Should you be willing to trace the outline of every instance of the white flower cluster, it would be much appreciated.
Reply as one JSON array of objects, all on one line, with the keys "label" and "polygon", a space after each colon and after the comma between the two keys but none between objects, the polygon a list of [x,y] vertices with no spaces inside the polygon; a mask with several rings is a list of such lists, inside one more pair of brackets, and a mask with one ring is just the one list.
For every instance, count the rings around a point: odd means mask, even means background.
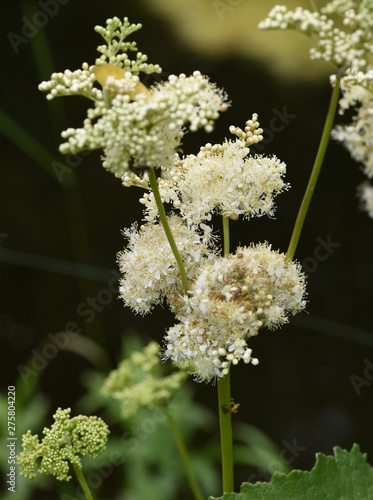
[{"label": "white flower cluster", "polygon": [[[266,19],[259,24],[260,29],[294,29],[307,35],[315,45],[310,50],[310,58],[316,60],[325,60],[341,70],[349,68],[353,71],[358,71],[367,68],[368,63],[367,56],[373,54],[373,35],[372,31],[373,9],[370,1],[370,8],[367,2],[349,2],[354,8],[347,9],[345,0],[341,0],[327,5],[321,12],[314,12],[298,7],[294,11],[288,10],[286,6],[278,5],[271,10]],[[332,18],[327,15],[337,13],[343,16],[343,24],[346,29],[339,29],[335,24]],[[360,5],[365,3],[365,9]]]},{"label": "white flower cluster", "polygon": [[[166,299],[172,310],[178,310],[183,302],[183,290],[178,267],[161,223],[149,223],[144,225],[138,230],[135,224],[130,230],[124,231],[124,235],[130,240],[126,249],[118,254],[118,261],[120,269],[124,276],[120,283],[120,295],[126,306],[131,308],[136,313],[145,314],[151,311],[154,306]],[[213,239],[210,228],[206,225],[203,233],[196,231],[192,226],[188,226],[182,219],[174,215],[169,217],[169,224],[186,269],[188,277],[191,281],[195,276],[203,260],[212,258],[216,255],[213,246]]]},{"label": "white flower cluster", "polygon": [[52,73],[50,81],[45,81],[39,84],[39,90],[45,92],[49,92],[46,99],[51,100],[59,96],[81,95],[94,101],[102,101],[102,91],[94,86],[95,76],[86,62],[82,64],[82,69],[73,71],[67,70],[57,73]]},{"label": "white flower cluster", "polygon": [[[132,173],[133,168],[138,174],[149,168],[172,163],[173,155],[180,144],[187,125],[191,132],[203,128],[210,133],[220,112],[227,110],[226,95],[196,70],[189,78],[185,74],[168,76],[168,81],[160,83],[148,90],[139,80],[138,72],[152,73],[162,71],[158,65],[151,65],[146,62],[147,56],[137,52],[137,59],[131,62],[126,51],[136,51],[136,43],[123,42],[126,37],[141,26],[129,24],[127,18],[123,23],[117,18],[107,20],[107,28],[95,27],[103,37],[108,45],[97,48],[102,54],[93,67],[84,62],[82,70],[53,74],[50,81],[40,83],[40,90],[49,92],[48,99],[65,95],[82,95],[94,101],[94,107],[89,109],[82,128],[70,128],[63,132],[62,137],[67,141],[60,146],[61,152],[75,154],[84,150],[102,149],[105,154],[103,166],[123,180],[125,185],[131,184],[130,177],[136,185],[140,176]],[[103,86],[102,91],[93,86],[96,80]]]},{"label": "white flower cluster", "polygon": [[[344,114],[346,110],[353,109],[355,113],[352,118],[351,122],[345,125],[337,125],[332,132],[332,137],[343,144],[349,152],[354,160],[361,164],[363,172],[369,179],[373,179],[373,69],[369,69],[366,73],[359,72],[355,74],[348,74],[342,78],[341,83],[342,96],[339,102],[339,113]],[[368,213],[369,217],[373,218],[373,209],[372,196],[373,188],[367,181],[358,186],[357,192],[360,199],[362,208]]]},{"label": "white flower cluster", "polygon": [[[87,149],[103,149],[106,154],[103,166],[128,183],[127,178],[131,176],[130,167],[154,167],[158,165],[166,165],[172,162],[173,156],[184,134],[184,129],[189,123],[189,130],[194,131],[202,127],[208,132],[212,130],[214,120],[218,118],[219,112],[225,109],[223,104],[224,96],[219,90],[196,70],[190,78],[182,74],[178,77],[174,75],[169,76],[168,81],[159,84],[150,90],[150,96],[139,93],[133,101],[128,93],[130,74],[127,74],[127,81],[123,79],[124,89],[115,95],[108,109],[102,101],[97,103],[95,108],[88,111],[88,117],[84,123],[84,128],[76,129],[70,128],[63,133],[63,137],[69,140],[60,147],[62,153],[75,153]],[[115,83],[117,89],[119,84]]]},{"label": "white flower cluster", "polygon": [[[142,28],[142,24],[131,24],[126,16],[122,22],[119,18],[115,17],[106,21],[106,27],[96,26],[95,31],[102,36],[105,41],[104,45],[98,47],[97,49],[102,55],[96,60],[96,64],[104,62],[117,66],[137,76],[140,71],[148,74],[161,72],[161,67],[157,64],[147,64],[148,57],[144,54],[137,51],[137,44],[135,41],[131,42],[125,41],[128,36]],[[132,60],[128,57],[128,52],[136,52],[136,59]]]},{"label": "white flower cluster", "polygon": [[267,244],[259,244],[255,246],[238,248],[235,254],[204,262],[197,277],[191,286],[188,297],[182,310],[177,315],[180,323],[169,329],[165,338],[166,346],[164,356],[182,365],[191,364],[195,366],[197,379],[201,380],[224,376],[228,371],[230,363],[237,364],[241,358],[247,363],[257,364],[258,360],[251,358],[252,350],[247,347],[247,339],[257,334],[261,326],[273,329],[287,322],[287,316],[290,312],[294,314],[305,308],[305,278],[298,263],[287,261],[285,255],[272,250]]},{"label": "white flower cluster", "polygon": [[[221,214],[235,220],[242,216],[248,219],[255,216],[267,215],[272,216],[274,212],[274,197],[288,187],[282,179],[286,171],[286,165],[274,157],[267,157],[259,155],[249,156],[250,150],[248,146],[262,140],[262,131],[257,120],[258,116],[253,114],[253,118],[246,123],[245,132],[237,127],[231,127],[230,132],[240,137],[234,141],[226,141],[222,144],[206,144],[197,155],[190,155],[180,158],[177,154],[173,164],[160,183],[160,191],[164,201],[173,203],[174,207],[179,209],[183,218],[194,223],[202,221],[209,221],[213,212]],[[145,193],[141,201],[148,207],[148,219],[152,220],[157,214],[153,193]]]},{"label": "white flower cluster", "polygon": [[[309,36],[314,45],[310,50],[311,59],[323,59],[333,64],[337,69],[339,73],[344,73],[341,82],[342,96],[339,103],[339,111],[341,115],[348,109],[355,109],[356,113],[350,124],[336,127],[332,133],[332,137],[342,143],[348,150],[353,158],[363,165],[363,169],[368,178],[373,178],[373,68],[372,64],[373,46],[373,2],[369,0],[333,0],[321,9],[321,13],[308,11],[300,7],[291,12],[284,6],[277,6],[273,8],[266,19],[260,23],[259,27],[263,29],[295,29]],[[371,202],[371,189],[367,182],[357,188],[363,206],[372,217]],[[338,28],[331,16],[336,16],[342,18],[342,29]],[[334,86],[336,79],[336,75],[331,75],[331,82]]]}]

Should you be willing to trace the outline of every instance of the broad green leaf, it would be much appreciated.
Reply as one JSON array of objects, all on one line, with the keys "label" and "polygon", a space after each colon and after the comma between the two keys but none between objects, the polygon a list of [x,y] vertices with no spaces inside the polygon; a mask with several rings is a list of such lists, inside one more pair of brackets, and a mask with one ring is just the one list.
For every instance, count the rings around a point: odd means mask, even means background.
[{"label": "broad green leaf", "polygon": [[320,500],[373,500],[373,469],[367,462],[366,454],[362,454],[358,445],[354,444],[353,449],[349,452],[338,447],[334,447],[334,457],[318,453],[315,467],[310,471],[303,471],[295,470],[287,474],[275,472],[270,483],[242,484],[240,493],[225,493],[219,500],[309,500],[314,498]]}]

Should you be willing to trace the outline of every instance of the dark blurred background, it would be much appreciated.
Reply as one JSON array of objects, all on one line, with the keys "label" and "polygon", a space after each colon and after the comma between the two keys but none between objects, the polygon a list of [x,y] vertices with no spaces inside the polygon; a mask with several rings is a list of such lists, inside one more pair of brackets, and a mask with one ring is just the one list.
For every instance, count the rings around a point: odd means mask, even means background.
[{"label": "dark blurred background", "polygon": [[[184,153],[196,153],[205,142],[222,142],[231,123],[242,127],[255,111],[265,132],[264,148],[256,152],[277,156],[289,166],[286,178],[292,189],[278,196],[276,218],[231,223],[232,247],[266,240],[285,253],[317,149],[330,96],[328,76],[332,69],[323,63],[308,63],[308,43],[294,33],[258,32],[256,24],[276,2],[188,0],[152,2],[148,0],[91,2],[74,0],[50,1],[58,9],[54,15],[40,16],[48,2],[18,2],[2,4],[2,71],[1,136],[0,261],[1,284],[0,321],[2,388],[14,385],[35,351],[40,352],[51,334],[65,331],[71,321],[81,330],[82,344],[77,340],[58,352],[38,374],[38,388],[48,403],[48,419],[57,406],[72,407],[85,392],[81,374],[92,367],[107,371],[117,365],[125,333],[133,329],[146,341],[153,338],[160,342],[166,327],[173,324],[172,315],[160,308],[141,319],[124,308],[112,291],[117,279],[116,253],[125,245],[120,231],[141,218],[140,191],[136,188],[126,189],[100,166],[100,153],[68,159],[59,154],[60,132],[69,126],[81,126],[88,104],[83,98],[71,97],[48,102],[36,86],[53,72],[79,68],[83,62],[94,63],[101,40],[92,28],[114,15],[144,25],[133,38],[152,63],[160,63],[166,76],[198,69],[227,91],[233,106],[220,117],[212,134],[201,132],[185,136]],[[257,367],[240,365],[232,371],[233,397],[241,404],[237,418],[258,427],[283,448],[295,441],[303,450],[287,454],[291,467],[311,468],[318,450],[330,455],[335,444],[348,449],[357,441],[373,464],[373,368],[373,332],[370,309],[373,295],[373,221],[359,209],[355,188],[365,177],[341,146],[331,142],[295,256],[308,270],[308,311],[294,318],[281,331],[264,332],[251,342],[260,363]],[[216,408],[216,387],[191,382],[198,400]],[[281,131],[272,132],[273,116],[289,113]],[[237,470],[237,485],[253,472],[241,466]],[[329,253],[319,247],[332,242]],[[296,2],[307,7],[309,2]]]}]

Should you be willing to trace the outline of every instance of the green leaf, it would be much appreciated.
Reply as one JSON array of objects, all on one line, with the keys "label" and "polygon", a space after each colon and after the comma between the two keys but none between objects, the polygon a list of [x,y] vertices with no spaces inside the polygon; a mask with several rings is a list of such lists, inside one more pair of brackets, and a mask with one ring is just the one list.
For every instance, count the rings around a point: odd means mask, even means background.
[{"label": "green leaf", "polygon": [[334,448],[334,457],[318,453],[315,467],[310,471],[303,471],[295,470],[287,474],[275,472],[270,483],[242,484],[240,493],[225,493],[219,500],[309,500],[314,498],[318,500],[373,500],[373,469],[367,462],[366,454],[362,454],[358,445],[354,444],[350,452],[337,447]]}]

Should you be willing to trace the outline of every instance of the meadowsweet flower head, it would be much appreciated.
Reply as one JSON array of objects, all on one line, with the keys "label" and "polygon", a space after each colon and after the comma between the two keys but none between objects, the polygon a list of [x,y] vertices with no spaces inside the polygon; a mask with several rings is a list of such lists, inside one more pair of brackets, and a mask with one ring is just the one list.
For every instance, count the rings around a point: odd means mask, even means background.
[{"label": "meadowsweet flower head", "polygon": [[[373,24],[373,7],[371,1],[354,1],[339,0],[328,3],[320,12],[311,12],[298,6],[294,11],[288,10],[286,6],[278,5],[271,10],[266,19],[259,24],[260,29],[291,29],[302,32],[312,40],[313,46],[310,50],[310,58],[316,60],[324,60],[333,64],[336,68],[343,69],[349,68],[353,73],[368,67],[368,58],[373,52],[373,34],[371,28]],[[336,14],[342,16],[342,29],[337,27],[331,15]]]},{"label": "meadowsweet flower head", "polygon": [[21,474],[29,478],[34,478],[39,473],[52,474],[57,480],[66,481],[72,479],[69,474],[70,464],[82,468],[80,456],[89,456],[95,458],[105,450],[109,429],[103,420],[95,416],[85,416],[81,415],[70,418],[71,408],[64,409],[58,408],[54,416],[55,423],[51,427],[43,430],[44,438],[40,441],[38,435],[32,435],[30,430],[22,436],[23,450],[16,459],[21,468]]},{"label": "meadowsweet flower head", "polygon": [[128,418],[135,414],[140,407],[152,408],[167,403],[173,395],[180,387],[187,377],[187,372],[179,370],[169,375],[165,376],[161,373],[161,360],[159,354],[160,350],[156,342],[151,342],[141,351],[134,351],[129,358],[122,361],[119,365],[117,369],[111,372],[106,380],[102,390],[105,395],[113,397],[121,402],[122,414],[123,418]]},{"label": "meadowsweet flower head", "polygon": [[178,363],[193,363],[196,367],[196,377],[202,379],[209,379],[218,376],[223,376],[227,373],[230,364],[237,364],[241,358],[247,363],[251,362],[258,363],[251,358],[251,350],[247,345],[247,340],[252,336],[257,335],[260,328],[265,327],[273,329],[287,322],[289,313],[295,314],[305,308],[305,278],[298,264],[287,260],[284,254],[274,251],[266,244],[259,244],[255,246],[238,248],[236,253],[203,264],[197,277],[191,286],[188,299],[183,309],[177,316],[181,323],[169,329],[165,338],[165,347],[164,356]]},{"label": "meadowsweet flower head", "polygon": [[[184,294],[178,267],[161,223],[149,223],[143,225],[139,230],[135,224],[130,230],[125,231],[124,235],[130,240],[126,249],[118,254],[118,261],[120,269],[124,276],[120,283],[120,295],[126,305],[137,313],[146,314],[156,305],[166,299],[172,310],[178,310]],[[188,225],[178,216],[174,215],[169,217],[169,224],[179,251],[183,260],[189,279],[193,279],[196,274],[201,263],[205,259],[214,258],[215,254],[211,229],[205,225],[205,231],[199,231]]]},{"label": "meadowsweet flower head", "polygon": [[[235,141],[227,140],[222,144],[205,144],[197,155],[189,155],[182,158],[176,155],[173,165],[166,174],[166,178],[159,186],[163,199],[168,202],[172,202],[175,208],[179,209],[183,218],[194,223],[210,219],[213,211],[236,220],[241,216],[248,219],[254,216],[273,215],[274,211],[274,197],[289,186],[282,180],[287,166],[275,157],[267,157],[259,155],[249,156],[249,147],[263,139],[256,114],[246,123],[245,132],[238,127],[230,126],[230,132],[238,137]],[[146,194],[142,200],[147,207],[150,220],[156,215],[156,207],[154,198],[152,194]]]},{"label": "meadowsweet flower head", "polygon": [[[53,74],[50,81],[40,83],[39,90],[48,91],[47,99],[65,95],[82,95],[93,101],[94,107],[89,109],[82,128],[70,128],[63,132],[62,136],[66,141],[60,147],[61,152],[75,154],[85,150],[104,150],[103,166],[118,177],[123,179],[124,185],[137,184],[143,170],[148,168],[171,163],[176,150],[180,145],[186,128],[193,132],[203,127],[208,133],[212,130],[219,113],[227,108],[225,93],[209,82],[208,78],[195,71],[190,77],[183,74],[178,76],[170,75],[167,81],[159,83],[148,89],[141,83],[138,76],[140,72],[151,73],[162,71],[158,65],[148,64],[146,55],[137,51],[136,43],[124,41],[127,37],[142,26],[130,24],[126,17],[122,23],[118,18],[108,19],[106,28],[96,26],[96,31],[103,36],[106,44],[97,48],[102,55],[96,60],[96,65],[92,66],[85,62],[81,70]],[[136,52],[137,58],[132,61],[127,54],[131,51]],[[102,85],[102,90],[94,86],[96,81]]]}]

